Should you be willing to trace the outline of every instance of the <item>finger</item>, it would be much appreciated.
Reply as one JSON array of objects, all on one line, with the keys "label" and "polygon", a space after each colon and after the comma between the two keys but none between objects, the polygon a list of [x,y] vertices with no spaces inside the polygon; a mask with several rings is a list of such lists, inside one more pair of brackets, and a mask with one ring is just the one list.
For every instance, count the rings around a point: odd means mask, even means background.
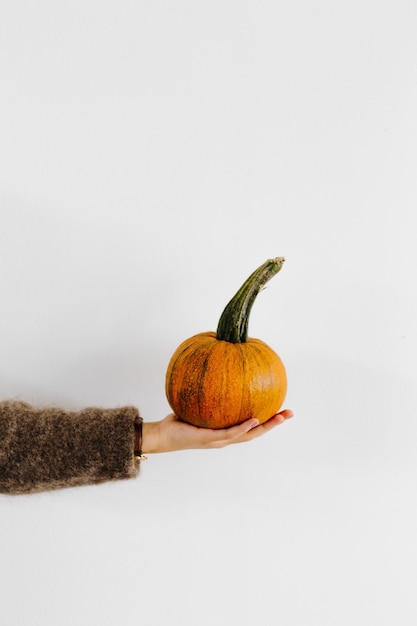
[{"label": "finger", "polygon": [[294,414],[293,411],[286,409],[281,411],[276,415],[282,415],[285,419],[289,419],[289,418],[293,417]]},{"label": "finger", "polygon": [[241,439],[232,443],[238,443],[252,440],[264,434],[293,417],[293,412],[290,410],[283,410],[265,422],[252,429],[245,434]]},{"label": "finger", "polygon": [[255,428],[254,428],[252,432],[248,433],[248,439],[252,439],[260,436],[271,430],[286,421],[286,417],[281,414],[277,414],[262,424]]},{"label": "finger", "polygon": [[240,439],[253,429],[259,425],[259,421],[255,418],[250,418],[243,423],[223,429],[212,430],[210,429],[205,430],[206,443],[209,445],[225,445],[234,441]]},{"label": "finger", "polygon": [[214,431],[210,431],[210,445],[214,447],[222,447],[234,443],[249,441],[264,434],[293,416],[292,410],[283,410],[262,424],[256,419],[250,419],[236,426]]},{"label": "finger", "polygon": [[293,417],[293,412],[290,410],[283,410],[272,417],[261,425],[264,432],[268,431],[276,426]]}]

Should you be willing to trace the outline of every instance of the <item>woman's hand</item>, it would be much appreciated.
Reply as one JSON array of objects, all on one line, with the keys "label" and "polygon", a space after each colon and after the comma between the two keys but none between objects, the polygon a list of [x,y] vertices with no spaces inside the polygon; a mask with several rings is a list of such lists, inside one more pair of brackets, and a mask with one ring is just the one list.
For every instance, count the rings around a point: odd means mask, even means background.
[{"label": "woman's hand", "polygon": [[255,419],[250,419],[236,426],[224,429],[210,429],[193,426],[182,421],[173,414],[158,422],[143,422],[142,431],[142,453],[168,452],[187,449],[200,449],[221,448],[231,444],[246,442],[262,435],[294,415],[291,410],[283,410],[262,424]]}]

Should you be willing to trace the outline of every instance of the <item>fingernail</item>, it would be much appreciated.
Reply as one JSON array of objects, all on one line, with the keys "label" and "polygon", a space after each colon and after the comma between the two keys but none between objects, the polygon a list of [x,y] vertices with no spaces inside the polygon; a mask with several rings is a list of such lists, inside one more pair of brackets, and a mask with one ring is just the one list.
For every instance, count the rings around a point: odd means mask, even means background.
[{"label": "fingernail", "polygon": [[259,425],[259,421],[258,419],[254,419],[250,424],[250,429],[252,429]]}]

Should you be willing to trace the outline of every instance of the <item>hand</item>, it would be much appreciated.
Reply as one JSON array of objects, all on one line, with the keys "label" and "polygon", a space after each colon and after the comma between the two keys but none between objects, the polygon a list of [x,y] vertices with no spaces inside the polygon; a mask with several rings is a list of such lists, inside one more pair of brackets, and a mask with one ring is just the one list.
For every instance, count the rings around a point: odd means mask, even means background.
[{"label": "hand", "polygon": [[202,449],[221,448],[231,444],[247,442],[264,434],[293,416],[292,410],[283,410],[262,424],[256,419],[249,419],[238,425],[223,429],[213,429],[201,428],[187,424],[173,414],[158,422],[144,422],[142,429],[142,453],[168,452],[189,449]]}]

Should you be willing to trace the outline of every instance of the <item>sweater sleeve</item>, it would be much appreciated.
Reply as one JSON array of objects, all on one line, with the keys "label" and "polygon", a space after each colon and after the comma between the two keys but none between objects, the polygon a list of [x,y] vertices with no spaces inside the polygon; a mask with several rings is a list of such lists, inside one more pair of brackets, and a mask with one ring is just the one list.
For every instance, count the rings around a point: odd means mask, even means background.
[{"label": "sweater sleeve", "polygon": [[23,402],[7,401],[0,403],[0,493],[17,494],[36,492],[66,487],[98,483],[114,480],[132,478],[138,474],[140,462],[133,457],[135,424],[142,421],[136,408],[129,406],[115,409],[87,408],[77,412],[71,412],[58,408],[52,407],[37,409]]}]

